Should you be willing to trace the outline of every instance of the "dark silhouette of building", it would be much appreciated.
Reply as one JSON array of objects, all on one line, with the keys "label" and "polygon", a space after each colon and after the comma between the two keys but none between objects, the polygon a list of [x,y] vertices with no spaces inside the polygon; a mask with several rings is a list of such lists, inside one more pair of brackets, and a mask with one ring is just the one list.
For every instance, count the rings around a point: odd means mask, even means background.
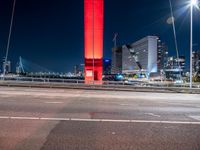
[{"label": "dark silhouette of building", "polygon": [[168,57],[168,48],[166,44],[162,42],[160,41],[162,40],[158,40],[158,54],[157,58],[158,62],[157,61],[158,65],[158,72],[159,72],[165,69],[167,65]]},{"label": "dark silhouette of building", "polygon": [[111,73],[112,60],[110,59],[104,59],[103,62],[103,74],[106,75],[112,74]]},{"label": "dark silhouette of building", "polygon": [[122,72],[122,47],[114,47],[112,50],[112,64],[111,73],[114,74],[121,74]]}]

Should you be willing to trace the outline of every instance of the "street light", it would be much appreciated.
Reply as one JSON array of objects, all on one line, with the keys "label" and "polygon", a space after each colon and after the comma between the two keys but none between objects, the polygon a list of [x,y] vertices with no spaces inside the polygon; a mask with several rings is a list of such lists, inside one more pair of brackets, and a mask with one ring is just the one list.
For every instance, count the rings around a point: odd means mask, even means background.
[{"label": "street light", "polygon": [[198,1],[199,0],[191,0],[191,5],[193,6],[197,5]]},{"label": "street light", "polygon": [[6,66],[8,62],[8,54],[10,47],[10,43],[12,31],[14,16],[15,10],[16,0],[14,0],[13,3],[12,13],[10,25],[8,38],[6,50],[5,62],[4,60],[5,65],[3,67],[3,80],[4,80],[6,72]]},{"label": "street light", "polygon": [[192,59],[193,51],[192,53],[193,49],[193,8],[194,6],[198,8],[198,0],[191,0],[190,3],[190,12],[191,10],[190,14],[191,12],[190,17],[190,88],[192,88],[192,68],[193,70],[192,66],[193,68]]}]

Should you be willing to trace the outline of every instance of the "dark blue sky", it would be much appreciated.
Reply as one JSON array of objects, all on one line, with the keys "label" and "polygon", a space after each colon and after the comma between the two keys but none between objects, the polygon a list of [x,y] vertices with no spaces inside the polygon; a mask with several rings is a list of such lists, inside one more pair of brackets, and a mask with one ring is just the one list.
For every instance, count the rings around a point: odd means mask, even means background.
[{"label": "dark blue sky", "polygon": [[[45,67],[53,71],[64,72],[71,71],[74,65],[83,63],[83,5],[83,0],[17,0],[13,31],[11,42],[11,46],[9,54],[9,58],[12,62],[14,68],[19,56]],[[111,49],[113,45],[112,39],[115,32],[119,33],[118,44],[120,45],[133,42],[147,35],[155,35],[160,36],[162,41],[166,42],[169,47],[170,55],[175,55],[174,41],[173,38],[172,26],[167,24],[166,21],[170,15],[169,0],[105,0],[105,20],[104,43],[104,57],[109,58],[111,57]],[[172,0],[176,17],[176,21],[178,44],[180,51],[180,55],[185,55],[188,59],[189,53],[189,10],[185,10],[185,4],[183,0]],[[0,0],[0,60],[5,54],[13,0]],[[200,49],[200,11],[195,10],[194,14],[194,49]]]}]

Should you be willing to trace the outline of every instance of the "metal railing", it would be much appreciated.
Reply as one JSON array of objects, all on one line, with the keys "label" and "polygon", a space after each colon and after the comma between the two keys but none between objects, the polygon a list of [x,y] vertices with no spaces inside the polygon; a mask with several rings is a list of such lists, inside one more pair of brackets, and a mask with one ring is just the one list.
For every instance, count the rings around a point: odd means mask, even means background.
[{"label": "metal railing", "polygon": [[[70,84],[77,85],[85,85],[85,84],[89,85],[93,85],[110,86],[135,87],[154,87],[159,88],[174,87],[189,88],[189,83],[178,83],[180,84],[169,82],[154,82],[148,81],[150,82],[144,81],[134,81],[130,82],[126,81],[100,81],[102,82],[97,81],[93,82],[93,81],[85,83],[85,81],[84,80],[68,79],[49,78],[42,78],[24,77],[5,77],[4,80],[1,78],[0,82],[6,82],[25,83],[35,83],[44,84],[42,83],[49,84],[57,84],[66,85]],[[193,84],[193,88],[199,88],[200,90],[200,83],[196,83],[198,84]]]}]

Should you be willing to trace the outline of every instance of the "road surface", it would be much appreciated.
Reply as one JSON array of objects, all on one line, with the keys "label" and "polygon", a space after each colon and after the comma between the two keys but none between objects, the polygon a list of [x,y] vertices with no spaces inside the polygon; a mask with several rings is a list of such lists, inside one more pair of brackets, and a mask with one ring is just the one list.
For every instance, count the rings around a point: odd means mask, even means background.
[{"label": "road surface", "polygon": [[10,88],[0,87],[0,150],[200,150],[200,95],[161,93],[154,93],[101,91],[56,89],[22,88]]}]

